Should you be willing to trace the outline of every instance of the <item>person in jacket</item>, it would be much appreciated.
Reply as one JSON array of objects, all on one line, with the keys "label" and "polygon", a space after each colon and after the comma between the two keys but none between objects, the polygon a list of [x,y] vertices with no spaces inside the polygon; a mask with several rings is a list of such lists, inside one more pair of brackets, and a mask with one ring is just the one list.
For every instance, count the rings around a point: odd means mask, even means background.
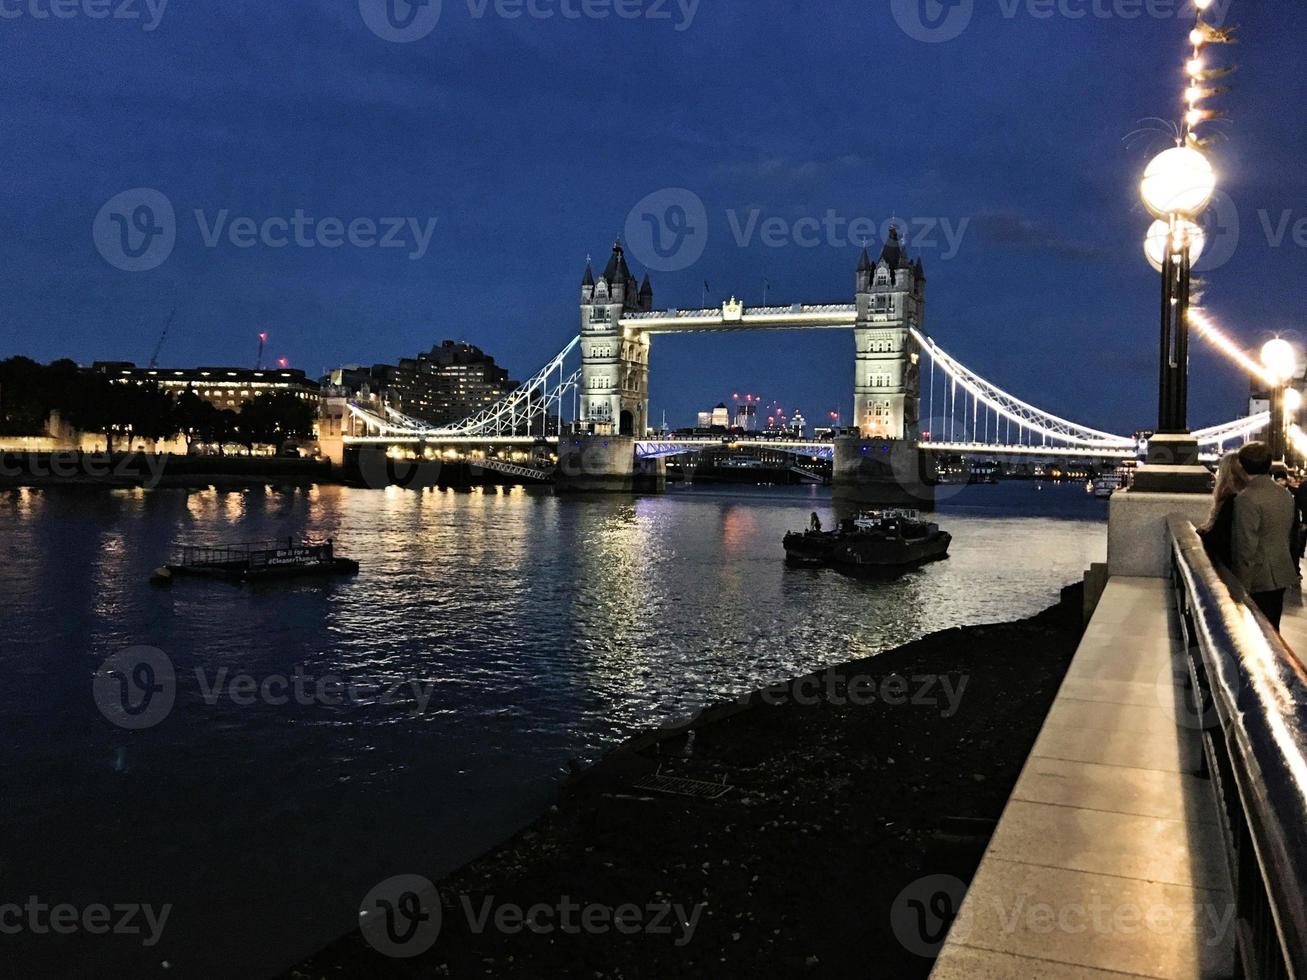
[{"label": "person in jacket", "polygon": [[1235,498],[1233,532],[1233,571],[1267,619],[1278,631],[1282,615],[1285,590],[1297,582],[1296,570],[1291,554],[1291,541],[1295,525],[1295,505],[1292,495],[1272,478],[1272,455],[1266,444],[1252,441],[1239,451],[1239,463],[1250,478],[1247,487]]},{"label": "person in jacket", "polygon": [[1249,479],[1239,462],[1238,452],[1231,452],[1221,459],[1216,474],[1212,506],[1208,520],[1197,530],[1212,561],[1228,568],[1233,566],[1232,546],[1233,542],[1234,507],[1236,496],[1247,486]]}]

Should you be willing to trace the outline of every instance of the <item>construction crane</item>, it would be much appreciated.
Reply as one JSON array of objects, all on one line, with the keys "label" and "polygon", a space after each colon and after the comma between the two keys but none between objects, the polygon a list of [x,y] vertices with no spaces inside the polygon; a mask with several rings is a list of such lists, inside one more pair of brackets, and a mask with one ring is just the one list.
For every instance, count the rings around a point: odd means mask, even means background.
[{"label": "construction crane", "polygon": [[174,321],[177,310],[174,306],[165,324],[154,349],[148,365],[149,369],[154,369],[157,367],[160,354],[171,327]]},{"label": "construction crane", "polygon": [[255,368],[256,371],[262,370],[262,364],[265,345],[269,335],[265,332],[261,332],[258,336],[259,341],[258,352]]}]

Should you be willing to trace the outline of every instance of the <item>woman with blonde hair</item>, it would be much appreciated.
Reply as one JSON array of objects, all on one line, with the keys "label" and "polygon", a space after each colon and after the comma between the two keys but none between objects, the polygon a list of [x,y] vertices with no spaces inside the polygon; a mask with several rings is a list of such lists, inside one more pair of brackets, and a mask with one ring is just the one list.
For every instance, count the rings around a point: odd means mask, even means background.
[{"label": "woman with blonde hair", "polygon": [[1237,452],[1230,452],[1221,459],[1216,474],[1212,507],[1207,521],[1198,530],[1209,556],[1215,561],[1228,567],[1232,566],[1234,506],[1235,498],[1249,484],[1249,477],[1240,464]]}]

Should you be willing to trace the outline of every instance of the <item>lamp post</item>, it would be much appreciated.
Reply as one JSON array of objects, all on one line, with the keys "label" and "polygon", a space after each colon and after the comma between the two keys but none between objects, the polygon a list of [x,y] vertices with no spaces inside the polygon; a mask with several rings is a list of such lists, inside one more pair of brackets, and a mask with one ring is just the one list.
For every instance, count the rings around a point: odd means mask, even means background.
[{"label": "lamp post", "polygon": [[1287,411],[1290,398],[1286,387],[1296,373],[1297,359],[1295,350],[1287,341],[1277,338],[1266,343],[1261,350],[1262,363],[1274,384],[1271,389],[1270,424],[1268,428],[1268,444],[1275,462],[1283,461],[1286,455],[1288,422]]},{"label": "lamp post", "polygon": [[1216,189],[1216,176],[1206,157],[1191,145],[1172,147],[1156,157],[1147,167],[1141,185],[1141,196],[1146,207],[1157,219],[1145,237],[1145,253],[1162,278],[1160,341],[1158,435],[1187,437],[1189,312],[1192,266],[1200,258],[1206,238],[1195,220],[1206,209]]}]

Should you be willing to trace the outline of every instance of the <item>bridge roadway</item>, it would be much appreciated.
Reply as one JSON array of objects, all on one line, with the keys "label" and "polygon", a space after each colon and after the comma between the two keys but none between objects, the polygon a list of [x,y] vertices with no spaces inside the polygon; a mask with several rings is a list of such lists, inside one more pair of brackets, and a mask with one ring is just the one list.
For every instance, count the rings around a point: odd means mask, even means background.
[{"label": "bridge roadway", "polygon": [[[1251,609],[1247,596],[1225,572],[1212,568],[1190,523],[1174,515],[1165,531],[1173,577],[1111,577],[936,962],[932,980],[1043,978],[1077,980],[1126,976],[1191,980],[1237,976],[1286,978],[1307,976],[1307,794],[1307,673],[1297,655]],[[1283,630],[1292,643],[1307,638],[1307,618],[1296,595]]]},{"label": "bridge roadway", "polygon": [[[834,442],[757,438],[707,437],[703,438],[674,438],[638,440],[635,444],[636,458],[647,459],[664,458],[712,449],[751,447],[774,450],[812,458],[832,459],[834,450]],[[1136,458],[1136,451],[1114,447],[1097,448],[1044,445],[1002,444],[978,442],[921,442],[919,448],[932,453],[974,456],[1089,459],[1109,461]],[[538,445],[558,446],[560,437],[443,435],[434,432],[373,436],[345,436],[345,444],[382,446],[413,445],[484,447],[488,446],[527,447]],[[1215,454],[1208,454],[1204,458],[1216,460]]]}]

